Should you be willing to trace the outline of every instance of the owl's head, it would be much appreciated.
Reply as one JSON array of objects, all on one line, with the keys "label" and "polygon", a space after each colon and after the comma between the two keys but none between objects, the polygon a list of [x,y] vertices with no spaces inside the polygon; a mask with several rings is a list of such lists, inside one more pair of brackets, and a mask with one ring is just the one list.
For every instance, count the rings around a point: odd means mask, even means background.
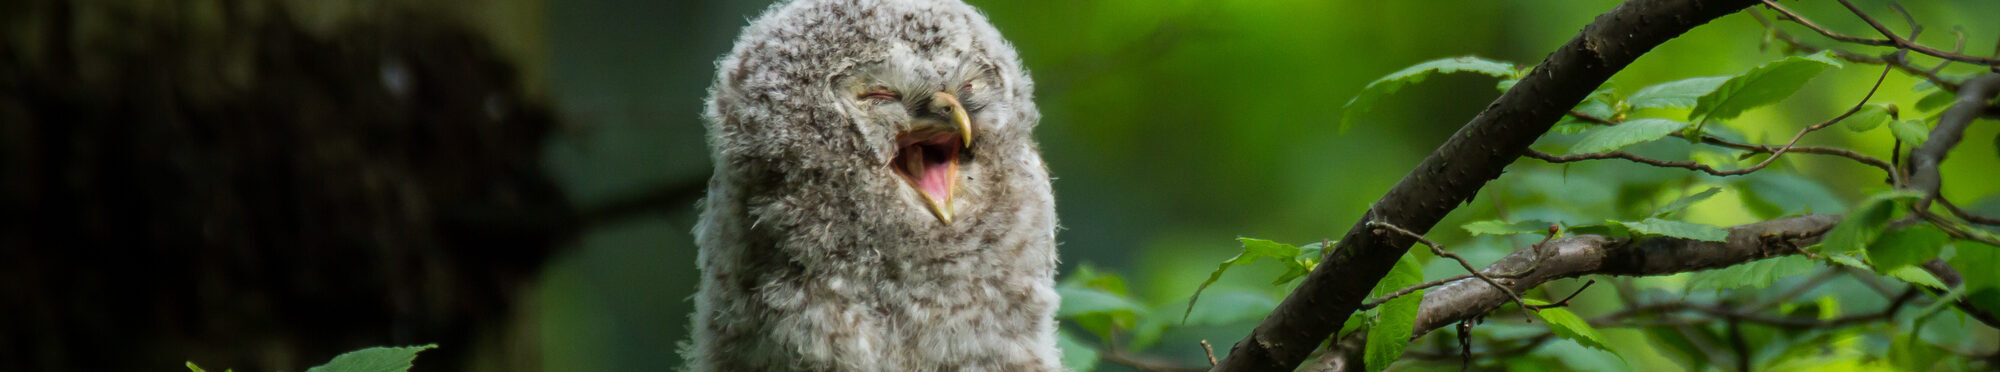
[{"label": "owl's head", "polygon": [[[789,213],[852,214],[853,223],[878,225],[923,223],[922,228],[941,230],[975,217],[971,214],[1012,203],[1018,183],[1039,182],[1045,195],[1047,180],[1029,133],[1039,117],[1031,100],[1032,84],[1019,64],[1017,54],[979,12],[957,0],[799,0],[773,6],[747,28],[732,52],[718,62],[718,79],[709,96],[707,120],[718,171],[763,190],[775,199],[752,202]],[[844,207],[825,210],[800,207],[809,203],[838,203]]]}]

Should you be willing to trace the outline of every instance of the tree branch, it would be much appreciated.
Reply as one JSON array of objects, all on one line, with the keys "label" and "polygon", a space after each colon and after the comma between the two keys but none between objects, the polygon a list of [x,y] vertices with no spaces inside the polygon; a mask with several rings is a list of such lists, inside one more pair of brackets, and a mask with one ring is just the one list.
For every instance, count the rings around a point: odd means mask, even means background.
[{"label": "tree branch", "polygon": [[1959,143],[1966,128],[1987,109],[1988,103],[2000,90],[2000,73],[1992,73],[1970,79],[1961,85],[1954,104],[1940,115],[1938,124],[1929,135],[1929,139],[1911,152],[1907,168],[1910,173],[1908,188],[1924,193],[1924,197],[1915,204],[1914,209],[1920,211],[1927,210],[1931,202],[1937,198],[1941,180],[1939,166],[1949,151]]},{"label": "tree branch", "polygon": [[1383,221],[1423,234],[1457,206],[1471,199],[1486,182],[1495,178],[1570,109],[1614,74],[1654,47],[1708,21],[1757,4],[1756,0],[1629,0],[1590,23],[1582,32],[1557,50],[1414,169],[1370,209],[1329,252],[1320,269],[1315,271],[1244,339],[1236,343],[1216,371],[1292,370],[1351,315],[1414,240],[1401,236],[1379,236],[1367,233],[1367,221]]}]

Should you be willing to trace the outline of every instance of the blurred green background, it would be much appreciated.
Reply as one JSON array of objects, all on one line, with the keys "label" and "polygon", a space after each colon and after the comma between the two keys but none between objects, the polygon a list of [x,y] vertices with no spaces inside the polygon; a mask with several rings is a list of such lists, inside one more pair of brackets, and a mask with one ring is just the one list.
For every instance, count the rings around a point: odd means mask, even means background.
[{"label": "blurred green background", "polygon": [[[1146,305],[1176,313],[1217,262],[1235,254],[1239,235],[1301,244],[1340,236],[1368,206],[1424,156],[1499,94],[1491,78],[1470,75],[1440,76],[1386,99],[1365,121],[1343,133],[1336,127],[1342,104],[1374,78],[1424,60],[1469,55],[1532,65],[1617,1],[973,1],[1017,48],[1035,80],[1043,118],[1037,137],[1056,180],[1063,270],[1089,264],[1125,276]],[[665,2],[632,0],[577,0],[546,3],[546,35],[544,65],[526,70],[545,74],[542,86],[568,127],[553,140],[546,162],[566,192],[579,206],[605,202],[658,187],[704,181],[710,168],[698,114],[718,56],[727,51],[739,30],[768,5],[760,1]],[[684,340],[697,277],[690,232],[696,211],[691,202],[683,209],[592,230],[544,273],[537,315],[546,370],[655,370],[680,363],[674,344]],[[1680,188],[1750,182],[1644,168],[1621,162],[1554,166],[1523,160],[1438,228],[1433,236],[1482,265],[1527,242],[1467,240],[1457,223],[1498,217],[1579,220],[1625,217],[1680,194]],[[1782,56],[1751,17],[1738,13],[1661,46],[1613,79],[1621,95],[1651,84],[1691,77],[1733,74]],[[1781,106],[1755,111],[1730,125],[1746,139],[1772,143],[1852,105],[1880,70],[1872,66],[1850,65],[1816,80]],[[1822,212],[1835,212],[1861,195],[1883,188],[1879,171],[1826,159],[1792,158],[1778,166],[1826,186],[1793,198]],[[1995,126],[1976,126],[1945,167],[1947,195],[1965,204],[1992,208]],[[1905,3],[1928,28],[1920,41],[1950,47],[1955,25],[1976,41],[2000,36],[2000,2],[1964,0]],[[1643,337],[1624,330],[1606,330],[1628,358],[1621,360],[1559,341],[1539,350],[1572,368],[1682,369],[1650,351]],[[1253,320],[1231,324],[1173,329],[1148,354],[1191,365],[1201,358],[1194,340],[1207,339],[1223,350],[1254,326]],[[1830,27],[1865,36],[1869,28],[1831,2],[1802,2],[1792,6]],[[1890,136],[1827,131],[1804,142],[1848,146],[1887,159]],[[1285,293],[1255,268],[1226,276],[1214,290],[1257,293],[1274,302]],[[1720,225],[1757,220],[1731,197],[1723,197],[1697,207],[1690,219]],[[1876,101],[1913,105],[1915,79],[1891,74]],[[1583,295],[1579,313],[1594,315],[1617,305],[1616,295],[1601,287]],[[1436,262],[1426,267],[1429,278],[1458,274],[1455,267]],[[1552,152],[1576,136],[1555,135],[1537,147]],[[1893,20],[1884,3],[1864,0],[1864,8]],[[1991,54],[1993,46],[1974,42],[1968,54]],[[1539,206],[1508,211],[1507,202]],[[1654,151],[1686,153],[1668,144]]]}]

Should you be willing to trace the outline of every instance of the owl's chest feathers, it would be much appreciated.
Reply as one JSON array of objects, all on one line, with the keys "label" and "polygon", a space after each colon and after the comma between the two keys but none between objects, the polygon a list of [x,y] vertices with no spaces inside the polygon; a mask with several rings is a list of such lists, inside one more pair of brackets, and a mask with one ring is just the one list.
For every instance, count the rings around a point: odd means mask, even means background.
[{"label": "owl's chest feathers", "polygon": [[1039,268],[977,261],[978,254],[922,262],[861,260],[840,265],[839,270],[789,274],[760,288],[763,303],[782,315],[766,324],[785,349],[799,350],[805,360],[835,361],[860,370],[892,370],[922,362],[952,361],[958,365],[925,366],[952,369],[980,366],[1032,365],[1043,362],[1032,345],[1041,345],[1056,298],[1046,275],[1024,275]]}]

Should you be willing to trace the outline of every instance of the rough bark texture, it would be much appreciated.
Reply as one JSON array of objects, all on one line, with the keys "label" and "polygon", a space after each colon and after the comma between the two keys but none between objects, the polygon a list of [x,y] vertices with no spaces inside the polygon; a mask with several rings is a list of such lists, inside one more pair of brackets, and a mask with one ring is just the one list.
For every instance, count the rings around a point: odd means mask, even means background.
[{"label": "rough bark texture", "polygon": [[1577,36],[1551,54],[1527,76],[1431,154],[1395,186],[1330,250],[1327,259],[1248,336],[1235,344],[1216,371],[1291,370],[1343,323],[1413,241],[1405,237],[1366,234],[1368,221],[1381,220],[1422,234],[1457,206],[1471,199],[1486,182],[1495,178],[1574,105],[1614,74],[1654,47],[1697,26],[1757,3],[1752,0],[1631,0],[1598,17]]},{"label": "rough bark texture", "polygon": [[[1596,275],[1648,276],[1665,275],[1718,268],[1801,252],[1799,248],[1817,243],[1841,218],[1836,215],[1807,215],[1731,227],[1724,243],[1665,237],[1653,237],[1631,241],[1596,235],[1581,235],[1551,240],[1540,245],[1518,250],[1480,270],[1487,275],[1512,277],[1499,280],[1515,293],[1522,293],[1556,279]],[[1488,313],[1510,302],[1512,298],[1491,285],[1473,277],[1441,285],[1427,291],[1414,325],[1413,340],[1439,328]],[[1365,332],[1355,332],[1337,342],[1330,354],[1324,354],[1312,369],[1328,371],[1360,370],[1359,358],[1365,346]]]}]

